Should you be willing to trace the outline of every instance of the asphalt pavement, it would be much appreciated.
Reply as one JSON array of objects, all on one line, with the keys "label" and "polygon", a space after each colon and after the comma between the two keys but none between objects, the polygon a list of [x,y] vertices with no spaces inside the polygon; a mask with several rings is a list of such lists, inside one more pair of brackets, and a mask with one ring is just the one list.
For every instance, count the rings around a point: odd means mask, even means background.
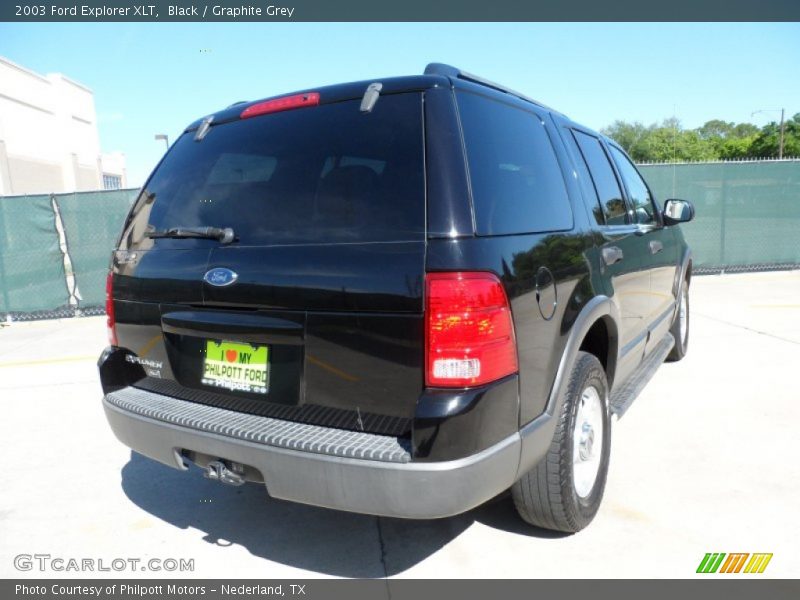
[{"label": "asphalt pavement", "polygon": [[[739,577],[798,577],[800,552],[798,440],[800,429],[800,271],[695,277],[691,289],[690,353],[681,363],[665,364],[613,430],[611,465],[604,502],[593,524],[572,536],[531,528],[518,519],[508,496],[501,497],[461,516],[433,521],[409,521],[337,512],[270,499],[262,486],[227,487],[203,478],[197,469],[181,473],[131,452],[115,439],[105,421],[95,362],[106,342],[104,317],[16,323],[0,328],[0,577],[196,577],[213,578],[402,577],[581,578],[692,577],[706,552],[773,553],[765,573]],[[49,555],[44,573],[37,558],[25,572],[26,561],[15,556]],[[66,569],[70,558],[95,570],[53,570],[54,564]]]}]

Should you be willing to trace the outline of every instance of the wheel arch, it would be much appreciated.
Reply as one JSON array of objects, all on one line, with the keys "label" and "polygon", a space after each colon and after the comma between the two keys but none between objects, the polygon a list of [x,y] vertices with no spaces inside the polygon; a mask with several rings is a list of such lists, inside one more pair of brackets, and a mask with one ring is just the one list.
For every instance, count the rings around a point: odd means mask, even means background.
[{"label": "wheel arch", "polygon": [[[616,369],[618,349],[618,323],[620,318],[617,309],[606,295],[597,295],[585,304],[572,324],[565,347],[560,360],[544,412],[519,429],[522,442],[517,479],[538,463],[546,454],[555,432],[557,419],[563,405],[565,392],[570,372],[588,335],[598,336],[605,327],[608,343],[606,363]],[[589,339],[600,339],[596,337]]]},{"label": "wheel arch", "polygon": [[676,268],[675,276],[673,284],[673,297],[675,300],[675,306],[671,320],[673,323],[677,315],[679,302],[677,301],[681,296],[684,286],[689,286],[691,281],[692,274],[693,260],[691,249],[686,247],[679,263]]},{"label": "wheel arch", "polygon": [[583,338],[580,345],[579,350],[592,354],[597,357],[603,366],[608,382],[609,388],[612,388],[616,370],[619,350],[618,343],[619,338],[617,324],[609,313],[600,317],[592,323]]}]

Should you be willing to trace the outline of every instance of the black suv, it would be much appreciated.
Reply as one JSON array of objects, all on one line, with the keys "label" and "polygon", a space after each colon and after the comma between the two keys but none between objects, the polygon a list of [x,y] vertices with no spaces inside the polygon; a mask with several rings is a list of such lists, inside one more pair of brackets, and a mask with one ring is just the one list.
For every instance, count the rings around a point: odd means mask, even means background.
[{"label": "black suv", "polygon": [[577,532],[593,519],[602,498],[609,461],[611,414],[621,414],[665,358],[680,360],[687,350],[691,256],[677,223],[693,218],[691,203],[667,199],[663,212],[629,158],[618,144],[511,90],[445,65],[431,64],[423,75],[335,85],[250,103],[239,103],[189,125],[148,179],[125,222],[107,281],[108,346],[99,360],[106,416],[117,438],[137,452],[180,470],[194,462],[210,478],[233,485],[261,481],[271,496],[324,507],[396,517],[435,518],[465,512],[511,487],[520,516],[532,525]]}]

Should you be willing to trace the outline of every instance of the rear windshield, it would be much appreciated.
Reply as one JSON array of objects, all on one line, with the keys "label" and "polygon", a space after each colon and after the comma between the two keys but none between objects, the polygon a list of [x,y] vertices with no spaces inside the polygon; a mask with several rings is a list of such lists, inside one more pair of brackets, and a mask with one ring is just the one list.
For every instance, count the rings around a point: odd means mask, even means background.
[{"label": "rear windshield", "polygon": [[[134,216],[135,221],[147,220],[150,229],[163,230],[175,227],[232,227],[241,245],[390,241],[417,239],[424,235],[424,171],[421,94],[412,93],[381,97],[370,114],[360,113],[358,100],[287,111],[213,126],[202,141],[194,141],[194,131],[181,136],[150,180],[137,207],[143,214]],[[190,245],[198,240],[171,240],[171,245]]]}]

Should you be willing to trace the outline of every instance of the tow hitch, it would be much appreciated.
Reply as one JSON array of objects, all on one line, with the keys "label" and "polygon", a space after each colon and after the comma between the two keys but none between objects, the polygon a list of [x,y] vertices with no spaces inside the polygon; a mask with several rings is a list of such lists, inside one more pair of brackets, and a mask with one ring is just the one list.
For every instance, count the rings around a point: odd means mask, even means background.
[{"label": "tow hitch", "polygon": [[233,486],[239,486],[245,484],[245,479],[229,469],[224,462],[218,460],[208,463],[205,469],[204,477],[208,479],[218,481],[225,484]]}]

